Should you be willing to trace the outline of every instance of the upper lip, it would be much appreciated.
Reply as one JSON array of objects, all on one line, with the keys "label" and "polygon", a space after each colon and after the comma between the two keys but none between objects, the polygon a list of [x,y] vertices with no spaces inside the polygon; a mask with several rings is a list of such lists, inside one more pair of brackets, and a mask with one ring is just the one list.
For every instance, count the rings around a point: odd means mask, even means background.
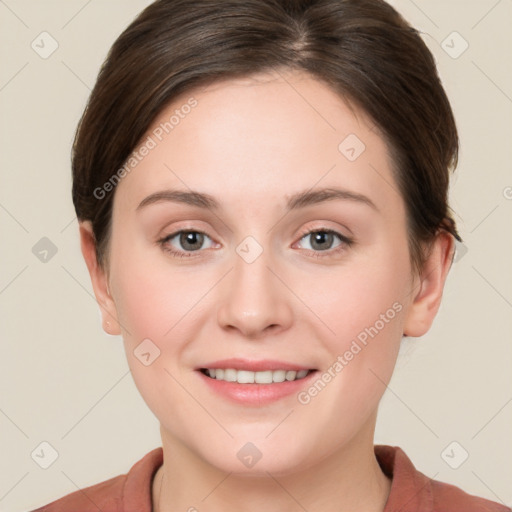
[{"label": "upper lip", "polygon": [[252,360],[240,358],[231,358],[209,362],[195,369],[232,369],[250,371],[256,372],[261,371],[289,370],[296,371],[314,369],[310,367],[298,364],[275,360]]}]

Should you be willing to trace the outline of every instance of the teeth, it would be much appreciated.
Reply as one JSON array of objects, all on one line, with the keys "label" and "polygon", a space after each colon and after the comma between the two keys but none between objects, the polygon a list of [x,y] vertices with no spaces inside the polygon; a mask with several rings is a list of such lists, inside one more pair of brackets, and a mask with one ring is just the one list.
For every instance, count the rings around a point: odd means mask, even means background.
[{"label": "teeth", "polygon": [[268,384],[273,382],[272,373],[272,371],[262,371],[260,372],[254,372],[254,381],[256,383],[264,384]]},{"label": "teeth", "polygon": [[296,371],[287,371],[286,374],[286,380],[290,381],[295,380],[297,373]]},{"label": "teeth", "polygon": [[[255,372],[247,371],[243,371],[241,370],[237,372],[237,382],[245,384],[246,383],[254,383],[255,377]],[[218,370],[216,370],[216,377],[217,379],[217,374]]]},{"label": "teeth", "polygon": [[[229,382],[235,382],[237,379],[237,374],[236,370],[232,369],[228,369],[224,370],[224,380],[225,380]],[[213,371],[211,372],[215,374],[210,376],[216,378],[217,373],[217,370],[211,370]],[[222,376],[222,369],[219,374],[219,378],[223,377]]]},{"label": "teeth", "polygon": [[261,371],[255,372],[243,370],[229,369],[207,369],[206,374],[215,379],[230,382],[237,382],[243,384],[248,384],[252,383],[265,384],[278,383],[286,381],[292,381],[301,379],[305,377],[309,374],[309,370],[305,370],[293,371],[289,370]]},{"label": "teeth", "polygon": [[272,381],[276,383],[283,382],[285,382],[284,381],[286,377],[286,372],[287,371],[283,370],[272,371]]}]

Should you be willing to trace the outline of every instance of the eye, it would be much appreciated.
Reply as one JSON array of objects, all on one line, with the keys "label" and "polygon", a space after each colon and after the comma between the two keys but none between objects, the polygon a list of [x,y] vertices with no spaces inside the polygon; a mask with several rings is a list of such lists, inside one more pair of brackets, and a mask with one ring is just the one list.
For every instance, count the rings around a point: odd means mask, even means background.
[{"label": "eye", "polygon": [[[305,239],[305,249],[313,252],[314,255],[318,257],[327,256],[337,253],[352,245],[353,240],[331,229],[317,229],[306,233],[300,240],[301,243]],[[317,254],[322,252],[328,254]]]},{"label": "eye", "polygon": [[[210,237],[205,233],[195,230],[181,230],[166,236],[158,241],[162,248],[173,256],[181,258],[196,256],[192,253],[199,253],[203,249],[213,248],[214,243]],[[331,229],[318,229],[307,232],[301,236],[300,243],[305,239],[305,249],[309,251],[316,257],[332,256],[332,255],[342,251],[353,244],[353,240]]]},{"label": "eye", "polygon": [[[166,251],[177,257],[189,257],[193,255],[189,253],[199,252],[201,249],[210,248],[213,246],[213,242],[209,236],[202,232],[194,230],[181,230],[166,236],[159,241],[159,243],[165,251]],[[207,246],[204,248],[205,242]]]}]

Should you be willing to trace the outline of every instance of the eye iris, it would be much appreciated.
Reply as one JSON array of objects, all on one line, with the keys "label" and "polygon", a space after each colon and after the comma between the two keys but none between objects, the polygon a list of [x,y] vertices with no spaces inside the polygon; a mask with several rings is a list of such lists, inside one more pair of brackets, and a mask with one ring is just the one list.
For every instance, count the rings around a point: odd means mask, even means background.
[{"label": "eye iris", "polygon": [[[311,245],[313,249],[320,250],[324,250],[329,249],[333,242],[333,234],[326,232],[317,232],[312,234],[312,243]],[[327,247],[321,245],[327,243]]]},{"label": "eye iris", "polygon": [[200,233],[194,232],[183,232],[180,236],[180,243],[182,247],[186,250],[191,250],[191,251],[195,250],[200,249],[203,244],[204,240],[204,235]]}]

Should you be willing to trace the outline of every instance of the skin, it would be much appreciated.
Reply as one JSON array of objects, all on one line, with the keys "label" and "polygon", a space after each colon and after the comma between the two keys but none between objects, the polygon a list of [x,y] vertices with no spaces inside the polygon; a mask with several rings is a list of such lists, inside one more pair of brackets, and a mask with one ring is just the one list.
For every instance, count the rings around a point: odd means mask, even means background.
[{"label": "skin", "polygon": [[[219,82],[192,94],[199,103],[119,184],[115,193],[108,269],[97,265],[90,222],[80,224],[81,246],[107,333],[122,335],[132,376],[144,400],[159,420],[165,461],[153,480],[152,492],[155,511],[204,510],[290,511],[299,509],[331,511],[383,511],[390,489],[390,480],[381,472],[372,447],[378,405],[393,371],[403,334],[419,337],[428,331],[437,313],[454,249],[452,236],[440,231],[421,275],[413,273],[407,243],[405,206],[392,174],[392,166],[384,140],[362,111],[349,105],[325,84],[302,72],[281,72]],[[225,358],[278,359],[326,372],[363,329],[374,324],[396,302],[402,308],[309,404],[299,404],[296,394],[260,407],[236,404],[208,389],[195,370],[199,364]],[[334,199],[287,212],[285,204],[292,194],[313,188],[336,187],[366,195],[378,209],[353,200]],[[171,188],[210,194],[221,204],[218,211],[165,200],[136,209],[148,194]],[[182,229],[206,232],[205,244],[190,257],[174,257],[157,241]],[[367,148],[353,163],[337,149],[348,134],[356,134]],[[147,337],[160,348],[160,356],[146,367],[132,351]],[[256,239],[264,252],[249,264],[235,250],[248,235]],[[318,249],[310,232],[324,228],[354,238],[350,247],[335,237]],[[235,455],[249,441],[263,454],[253,468],[246,468]],[[160,113],[148,134],[192,96],[189,92]],[[177,236],[165,246],[187,254]]]}]

